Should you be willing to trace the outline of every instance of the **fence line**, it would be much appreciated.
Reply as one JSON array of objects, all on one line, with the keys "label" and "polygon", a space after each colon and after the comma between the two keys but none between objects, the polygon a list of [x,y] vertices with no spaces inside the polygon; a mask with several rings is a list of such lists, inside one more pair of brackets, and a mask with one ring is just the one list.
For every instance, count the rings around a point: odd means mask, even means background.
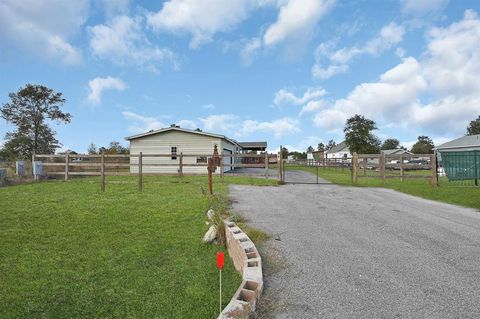
[{"label": "fence line", "polygon": [[[359,178],[380,178],[384,184],[386,179],[399,178],[403,182],[405,178],[430,179],[432,186],[438,186],[438,175],[437,154],[391,154],[387,155],[383,153],[379,154],[360,154],[354,153],[352,159],[352,182],[357,183]],[[405,174],[405,171],[410,171],[412,170],[418,171],[419,170],[430,171],[430,174]],[[387,175],[387,170],[398,170],[400,174],[392,175]],[[366,170],[378,170],[378,175],[368,175]],[[359,174],[360,168],[363,174]],[[412,160],[417,162],[412,163]],[[410,160],[406,163],[404,162]]]}]

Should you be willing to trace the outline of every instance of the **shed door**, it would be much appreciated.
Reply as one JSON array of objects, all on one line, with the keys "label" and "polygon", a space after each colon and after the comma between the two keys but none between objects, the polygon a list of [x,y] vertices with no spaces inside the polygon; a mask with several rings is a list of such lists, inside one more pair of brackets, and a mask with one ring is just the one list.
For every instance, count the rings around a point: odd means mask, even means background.
[{"label": "shed door", "polygon": [[[233,162],[233,157],[223,157],[223,161],[224,165],[223,170],[225,172],[229,171],[233,168],[230,166],[225,166],[227,165],[231,165]],[[223,150],[223,154],[231,154],[234,153],[230,150],[224,148]]]}]

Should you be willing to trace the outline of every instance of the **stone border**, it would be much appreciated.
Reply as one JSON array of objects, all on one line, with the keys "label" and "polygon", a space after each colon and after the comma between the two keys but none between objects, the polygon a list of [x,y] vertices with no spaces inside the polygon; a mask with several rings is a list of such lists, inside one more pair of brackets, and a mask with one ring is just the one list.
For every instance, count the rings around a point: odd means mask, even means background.
[{"label": "stone border", "polygon": [[235,267],[238,272],[242,274],[242,283],[235,293],[230,302],[223,310],[217,319],[238,318],[247,318],[254,311],[256,303],[261,294],[263,287],[263,279],[261,258],[254,244],[248,236],[233,222],[225,222],[226,241],[229,254],[233,261]]}]

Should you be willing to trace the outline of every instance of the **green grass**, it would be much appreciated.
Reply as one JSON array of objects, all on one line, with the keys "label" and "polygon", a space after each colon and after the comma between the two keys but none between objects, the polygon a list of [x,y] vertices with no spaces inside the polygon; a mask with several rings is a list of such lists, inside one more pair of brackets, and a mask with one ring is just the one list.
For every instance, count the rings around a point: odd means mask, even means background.
[{"label": "green grass", "polygon": [[[206,177],[148,177],[144,178],[143,193],[137,193],[135,177],[107,177],[106,193],[101,193],[98,179],[92,178],[63,182],[45,182],[0,188],[0,318],[214,318],[218,313],[218,272],[215,266],[215,256],[220,247],[201,243],[201,238],[207,229],[205,213],[210,203],[204,193],[207,183]],[[225,306],[241,282],[240,276],[234,269],[230,259],[226,257],[226,265],[223,272],[224,294]],[[227,194],[227,183],[270,185],[275,181],[238,177],[225,177],[225,184],[215,178],[214,191]]]},{"label": "green grass", "polygon": [[[463,187],[457,184],[448,182],[446,178],[441,178],[439,187],[432,187],[430,183],[430,179],[406,179],[402,182],[397,178],[387,179],[384,185],[380,178],[365,178],[359,177],[358,182],[355,186],[364,187],[383,187],[393,189],[405,193],[424,198],[477,209],[480,209],[480,187]],[[320,168],[318,171],[320,177],[337,184],[343,185],[352,186],[351,172],[349,168]],[[293,170],[304,170],[316,174],[316,167],[288,167],[287,165],[286,169]],[[429,171],[417,172],[410,171],[405,174],[416,175],[426,175],[430,173]],[[378,172],[368,172],[367,175],[378,175]]]}]

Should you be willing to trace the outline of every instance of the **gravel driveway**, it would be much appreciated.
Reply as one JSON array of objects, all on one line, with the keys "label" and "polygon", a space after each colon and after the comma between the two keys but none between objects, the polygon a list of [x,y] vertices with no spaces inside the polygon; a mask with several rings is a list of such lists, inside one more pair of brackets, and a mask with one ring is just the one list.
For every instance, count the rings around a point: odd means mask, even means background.
[{"label": "gravel driveway", "polygon": [[281,310],[270,314],[275,318],[480,318],[480,213],[473,210],[421,199],[391,190],[376,188],[358,188],[324,185],[287,185],[275,187],[230,186],[230,193],[233,200],[233,210],[245,216],[250,225],[264,230],[274,236],[266,245],[281,254],[288,265],[280,271],[265,274],[266,296],[275,293],[276,304],[281,306]]}]

